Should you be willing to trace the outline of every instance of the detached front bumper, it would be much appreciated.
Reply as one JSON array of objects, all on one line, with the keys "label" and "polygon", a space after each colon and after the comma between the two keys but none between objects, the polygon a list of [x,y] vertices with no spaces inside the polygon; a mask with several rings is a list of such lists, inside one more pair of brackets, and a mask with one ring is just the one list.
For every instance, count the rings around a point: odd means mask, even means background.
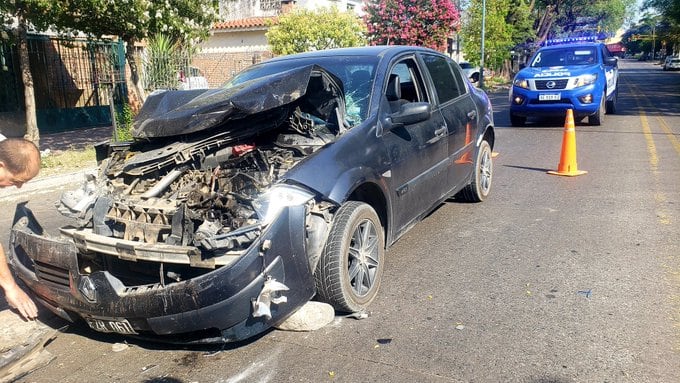
[{"label": "detached front bumper", "polygon": [[[548,91],[540,91],[530,90],[514,86],[511,89],[509,97],[510,105],[510,112],[515,115],[524,117],[555,116],[564,116],[567,109],[572,109],[576,118],[582,118],[596,113],[600,104],[602,96],[602,89],[598,91],[596,85],[589,85],[576,89]],[[558,95],[555,100],[540,100],[538,96],[548,94]],[[593,98],[591,103],[582,103],[582,99],[589,95]],[[518,103],[515,99],[519,97],[522,100]]]},{"label": "detached front bumper", "polygon": [[[208,343],[237,341],[251,337],[282,321],[314,296],[314,283],[305,250],[305,208],[301,206],[287,208],[236,261],[193,278],[168,284],[157,283],[144,285],[127,286],[109,271],[97,271],[89,273],[73,240],[68,238],[51,238],[46,235],[31,212],[23,203],[17,206],[10,240],[9,260],[17,275],[37,297],[42,304],[61,317],[72,322],[82,318],[96,331],[115,332],[157,339],[161,341],[187,343]],[[285,284],[290,290],[279,292],[286,297],[286,302],[271,303],[271,316],[253,316],[254,304],[269,279]],[[160,249],[156,256],[162,258],[164,249]]]}]

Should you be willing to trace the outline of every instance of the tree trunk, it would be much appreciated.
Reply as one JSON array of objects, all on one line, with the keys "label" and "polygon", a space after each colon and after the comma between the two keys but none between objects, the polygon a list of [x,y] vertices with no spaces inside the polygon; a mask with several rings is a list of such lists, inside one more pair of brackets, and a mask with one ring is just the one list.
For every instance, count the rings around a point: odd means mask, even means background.
[{"label": "tree trunk", "polygon": [[137,110],[144,102],[146,97],[145,92],[141,85],[139,75],[139,71],[135,59],[134,40],[130,40],[126,41],[126,50],[125,57],[130,69],[130,73],[131,79],[133,84],[132,89],[135,95],[136,100],[139,102],[139,105],[133,105],[133,108]]},{"label": "tree trunk", "polygon": [[26,27],[22,19],[20,20],[18,28],[18,38],[19,60],[20,69],[22,76],[22,80],[24,87],[24,99],[25,107],[26,129],[24,138],[31,141],[39,147],[40,136],[37,124],[36,112],[36,108],[33,79],[30,69],[30,63],[28,51],[28,45]]}]

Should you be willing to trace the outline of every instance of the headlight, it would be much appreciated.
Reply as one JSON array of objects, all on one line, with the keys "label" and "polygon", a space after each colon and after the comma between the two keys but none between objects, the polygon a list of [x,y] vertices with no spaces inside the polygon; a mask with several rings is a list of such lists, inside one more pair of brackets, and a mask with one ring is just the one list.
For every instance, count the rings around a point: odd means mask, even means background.
[{"label": "headlight", "polygon": [[580,87],[592,84],[597,80],[597,74],[588,74],[586,75],[582,75],[577,77],[576,80],[575,87]]},{"label": "headlight", "polygon": [[275,185],[256,199],[252,204],[262,224],[268,224],[272,222],[285,207],[303,205],[315,196],[302,188],[290,185]]},{"label": "headlight", "polygon": [[528,89],[529,89],[529,85],[527,80],[525,79],[518,79],[520,78],[513,80],[513,85],[514,85],[521,88]]}]

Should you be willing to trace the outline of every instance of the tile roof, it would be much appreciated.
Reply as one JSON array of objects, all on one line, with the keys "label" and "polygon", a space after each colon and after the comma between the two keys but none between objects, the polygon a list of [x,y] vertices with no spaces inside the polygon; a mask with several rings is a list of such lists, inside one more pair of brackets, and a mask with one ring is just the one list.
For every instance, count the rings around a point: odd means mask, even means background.
[{"label": "tile roof", "polygon": [[268,20],[277,24],[278,18],[274,16],[269,17],[253,17],[240,19],[221,22],[218,22],[213,25],[213,29],[221,30],[236,29],[240,29],[261,28],[267,26]]}]

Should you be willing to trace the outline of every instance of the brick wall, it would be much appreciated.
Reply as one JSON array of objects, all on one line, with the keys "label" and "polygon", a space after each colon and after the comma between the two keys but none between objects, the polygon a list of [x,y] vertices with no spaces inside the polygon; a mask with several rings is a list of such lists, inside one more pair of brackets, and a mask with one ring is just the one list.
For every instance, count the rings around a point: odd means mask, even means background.
[{"label": "brick wall", "polygon": [[275,56],[270,51],[252,51],[250,52],[233,52],[211,53],[199,53],[193,57],[192,65],[200,69],[208,81],[211,88],[219,86],[233,77],[234,74],[252,65],[266,60]]}]

